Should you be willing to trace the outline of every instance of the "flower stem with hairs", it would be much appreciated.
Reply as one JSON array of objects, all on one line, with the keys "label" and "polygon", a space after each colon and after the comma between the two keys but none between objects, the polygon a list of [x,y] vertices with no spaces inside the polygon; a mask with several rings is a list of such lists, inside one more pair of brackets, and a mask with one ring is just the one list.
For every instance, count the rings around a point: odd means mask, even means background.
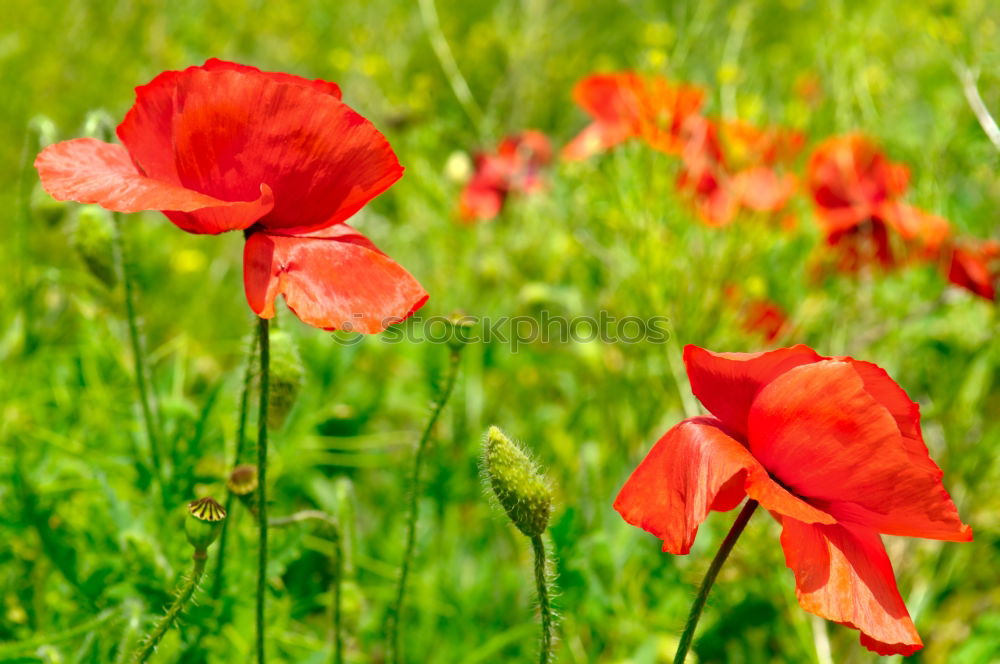
[{"label": "flower stem with hairs", "polygon": [[757,501],[750,499],[745,505],[735,521],[712,561],[699,589],[691,609],[674,658],[674,664],[683,664],[692,643],[697,624],[712,586],[725,561],[758,505]]},{"label": "flower stem with hairs", "polygon": [[257,455],[258,459],[258,523],[259,541],[256,604],[256,635],[257,661],[262,664],[266,661],[265,638],[266,579],[268,554],[267,547],[267,532],[268,528],[266,488],[268,417],[269,375],[270,348],[269,343],[269,319],[259,318],[260,393],[259,398]]},{"label": "flower stem with hairs", "polygon": [[418,516],[418,498],[423,460],[433,429],[450,396],[456,382],[462,345],[453,344],[450,351],[448,368],[443,387],[433,407],[432,412],[418,444],[414,459],[410,481],[410,491],[404,551],[394,604],[390,609],[388,631],[390,654],[390,662],[397,664],[401,661],[399,641],[400,624],[404,602],[409,568],[413,557]]}]

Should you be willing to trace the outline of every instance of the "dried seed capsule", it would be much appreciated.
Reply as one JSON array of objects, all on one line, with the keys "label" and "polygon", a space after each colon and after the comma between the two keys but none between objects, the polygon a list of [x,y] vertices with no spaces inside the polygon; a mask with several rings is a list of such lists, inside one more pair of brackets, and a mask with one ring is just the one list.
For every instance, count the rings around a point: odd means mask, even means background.
[{"label": "dried seed capsule", "polygon": [[188,506],[189,515],[185,522],[185,529],[188,540],[195,549],[197,554],[204,553],[217,538],[221,530],[222,522],[226,516],[226,512],[220,504],[210,497],[206,497],[191,502]]}]

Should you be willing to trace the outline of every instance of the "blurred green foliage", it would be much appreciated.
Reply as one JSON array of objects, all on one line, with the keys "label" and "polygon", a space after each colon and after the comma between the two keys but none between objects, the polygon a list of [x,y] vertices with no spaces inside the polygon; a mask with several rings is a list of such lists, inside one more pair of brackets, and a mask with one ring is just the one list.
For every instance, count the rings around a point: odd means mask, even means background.
[{"label": "blurred green foliage", "polygon": [[[678,349],[687,342],[719,350],[756,350],[765,342],[740,328],[737,308],[721,294],[728,283],[772,298],[791,313],[795,330],[783,341],[808,343],[824,354],[849,354],[879,363],[922,405],[927,442],[976,541],[957,544],[887,538],[898,581],[927,647],[912,662],[996,662],[1000,640],[1000,339],[996,306],[949,288],[931,266],[857,279],[813,270],[821,242],[803,199],[795,201],[799,227],[789,234],[751,217],[722,230],[703,228],[674,194],[675,161],[632,144],[589,162],[554,167],[547,192],[511,203],[497,222],[463,228],[453,215],[460,184],[445,177],[445,162],[454,151],[489,147],[505,133],[533,126],[564,142],[588,121],[569,99],[573,82],[593,71],[631,67],[705,85],[711,113],[802,128],[812,139],[861,128],[914,170],[911,202],[949,218],[961,234],[997,237],[1000,161],[968,108],[953,68],[958,61],[978,69],[986,106],[1000,112],[1000,8],[989,0],[781,2],[529,0],[437,4],[441,29],[483,115],[472,118],[458,102],[434,53],[419,3],[236,0],[6,0],[0,7],[0,153],[4,286],[0,291],[0,662],[110,662],[131,648],[166,604],[188,561],[183,504],[198,495],[223,496],[251,322],[241,285],[241,236],[204,237],[182,234],[158,214],[133,215],[125,223],[167,457],[167,505],[154,490],[131,374],[120,284],[97,280],[74,248],[72,218],[50,223],[26,213],[37,178],[29,165],[40,144],[28,125],[38,114],[53,119],[60,139],[80,136],[87,111],[101,108],[119,120],[133,101],[132,89],[160,72],[218,57],[341,83],[346,101],[384,130],[407,169],[405,178],[351,221],[418,277],[431,294],[426,316],[461,309],[478,316],[556,314],[669,316],[673,339],[665,344],[529,344],[514,353],[502,342],[467,347],[458,386],[431,448],[404,637],[409,662],[529,662],[535,648],[526,547],[484,500],[476,466],[481,434],[494,422],[534,448],[559,492],[550,533],[558,567],[561,662],[635,664],[669,661],[695,585],[733,515],[713,515],[687,558],[662,555],[656,539],[622,522],[610,504],[627,475],[666,428],[696,409],[683,376]],[[302,393],[273,442],[273,515],[314,507],[337,515],[344,531],[347,661],[382,662],[384,623],[402,548],[406,468],[448,353],[445,345],[365,339],[356,344],[304,326],[284,311],[279,323],[298,343],[305,370]],[[700,662],[810,662],[827,633],[835,662],[872,662],[852,630],[817,622],[798,608],[772,520],[753,520],[713,591],[695,648]],[[269,628],[274,662],[329,661],[331,545],[322,532],[303,524],[272,534]],[[234,510],[224,599],[214,604],[205,594],[160,647],[159,661],[244,662],[252,655],[253,519],[240,507]]]}]

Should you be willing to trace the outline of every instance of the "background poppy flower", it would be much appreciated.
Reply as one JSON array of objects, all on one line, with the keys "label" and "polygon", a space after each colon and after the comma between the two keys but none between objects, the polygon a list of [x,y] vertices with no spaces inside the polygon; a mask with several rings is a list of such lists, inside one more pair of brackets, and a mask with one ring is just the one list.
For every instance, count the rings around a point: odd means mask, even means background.
[{"label": "background poppy flower", "polygon": [[136,102],[116,131],[122,146],[85,138],[53,144],[42,151],[34,162],[46,190],[55,198],[96,204],[120,212],[159,210],[184,231],[206,235],[241,229],[246,235],[244,282],[248,303],[258,316],[274,316],[274,299],[280,292],[296,315],[310,325],[330,329],[345,328],[367,333],[381,332],[387,320],[402,320],[425,302],[428,295],[411,275],[343,222],[400,178],[403,170],[383,135],[342,101],[338,85],[211,59],[202,66],[162,73],[148,84],[137,88]]},{"label": "background poppy flower", "polygon": [[932,256],[951,231],[947,220],[897,200],[906,192],[909,180],[909,171],[904,165],[891,162],[872,142],[859,134],[848,134],[828,139],[819,145],[810,157],[807,169],[807,182],[814,202],[817,220],[826,234],[827,244],[840,252],[838,266],[845,271],[855,271],[866,264],[875,263],[887,268],[895,265],[899,260],[893,249],[892,235],[896,236],[910,249],[916,249],[923,259]]},{"label": "background poppy flower", "polygon": [[787,564],[794,573],[799,604],[809,612],[859,630],[863,646],[881,654],[910,654],[923,646],[899,593],[880,533],[969,542],[973,537],[942,484],[942,471],[930,458],[921,434],[919,408],[879,366],[845,357],[827,358],[802,345],[763,353],[716,353],[688,345],[683,354],[693,392],[712,415],[684,420],[665,434],[627,480],[614,504],[625,520],[662,538],[664,552],[688,554],[700,524],[712,510],[731,511],[748,495],[768,510],[782,526],[781,544]]},{"label": "background poppy flower", "polygon": [[594,121],[563,148],[562,157],[571,160],[581,160],[606,150],[631,138],[643,138],[653,147],[672,154],[679,154],[682,148],[681,131],[686,119],[698,113],[704,98],[704,93],[700,88],[683,84],[675,84],[661,77],[643,77],[633,72],[621,72],[610,74],[591,75],[577,83],[573,91],[573,99]]},{"label": "background poppy flower", "polygon": [[504,138],[494,153],[481,153],[477,155],[475,171],[460,196],[459,215],[465,221],[493,219],[499,214],[508,195],[512,192],[527,194],[535,192],[542,188],[541,169],[552,160],[551,144],[545,135],[535,130],[527,130],[518,134]]},{"label": "background poppy flower", "polygon": [[1000,242],[991,241],[967,242],[950,247],[946,252],[946,274],[950,282],[967,290],[985,299],[992,301],[996,299],[996,285],[1000,278]]},{"label": "background poppy flower", "polygon": [[741,208],[761,212],[775,212],[783,209],[797,188],[797,179],[793,174],[781,171],[781,166],[794,158],[804,144],[804,136],[798,132],[777,128],[760,129],[742,121],[717,122],[698,116],[687,118],[683,131],[682,167],[678,179],[678,188],[689,193],[694,200],[699,217],[709,226],[721,226],[730,222]]}]

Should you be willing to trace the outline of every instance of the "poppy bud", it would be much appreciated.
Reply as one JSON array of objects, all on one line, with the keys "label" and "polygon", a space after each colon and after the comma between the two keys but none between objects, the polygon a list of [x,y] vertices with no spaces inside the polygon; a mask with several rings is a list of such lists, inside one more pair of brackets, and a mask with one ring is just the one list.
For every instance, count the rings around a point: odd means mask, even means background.
[{"label": "poppy bud", "polygon": [[110,212],[96,205],[80,206],[72,236],[72,244],[91,273],[109,288],[114,286],[117,281],[117,276],[114,265],[114,228]]},{"label": "poppy bud", "polygon": [[210,497],[205,497],[191,502],[188,506],[189,516],[185,523],[185,529],[188,540],[195,549],[195,556],[204,555],[208,548],[217,538],[221,530],[222,522],[226,516],[226,512],[220,504]]},{"label": "poppy bud", "polygon": [[255,510],[256,507],[255,502],[256,491],[258,487],[258,475],[256,466],[252,465],[239,465],[231,472],[227,482],[227,488],[234,495],[250,510]]},{"label": "poppy bud", "polygon": [[553,500],[552,491],[545,477],[539,471],[536,464],[528,454],[512,441],[495,425],[489,429],[484,447],[482,462],[484,472],[499,502],[517,528],[526,536],[533,537],[540,535],[548,525]]},{"label": "poppy bud", "polygon": [[32,215],[37,219],[43,222],[50,227],[55,227],[62,221],[66,214],[68,207],[67,203],[57,200],[47,193],[39,182],[31,192],[29,204]]},{"label": "poppy bud", "polygon": [[295,402],[302,385],[304,373],[301,359],[292,337],[282,330],[274,330],[270,336],[270,362],[268,424],[271,429],[277,429],[281,427]]},{"label": "poppy bud", "polygon": [[449,331],[448,344],[450,348],[457,351],[472,340],[470,336],[471,331],[476,322],[474,318],[463,313],[456,311],[451,314],[448,319]]}]

